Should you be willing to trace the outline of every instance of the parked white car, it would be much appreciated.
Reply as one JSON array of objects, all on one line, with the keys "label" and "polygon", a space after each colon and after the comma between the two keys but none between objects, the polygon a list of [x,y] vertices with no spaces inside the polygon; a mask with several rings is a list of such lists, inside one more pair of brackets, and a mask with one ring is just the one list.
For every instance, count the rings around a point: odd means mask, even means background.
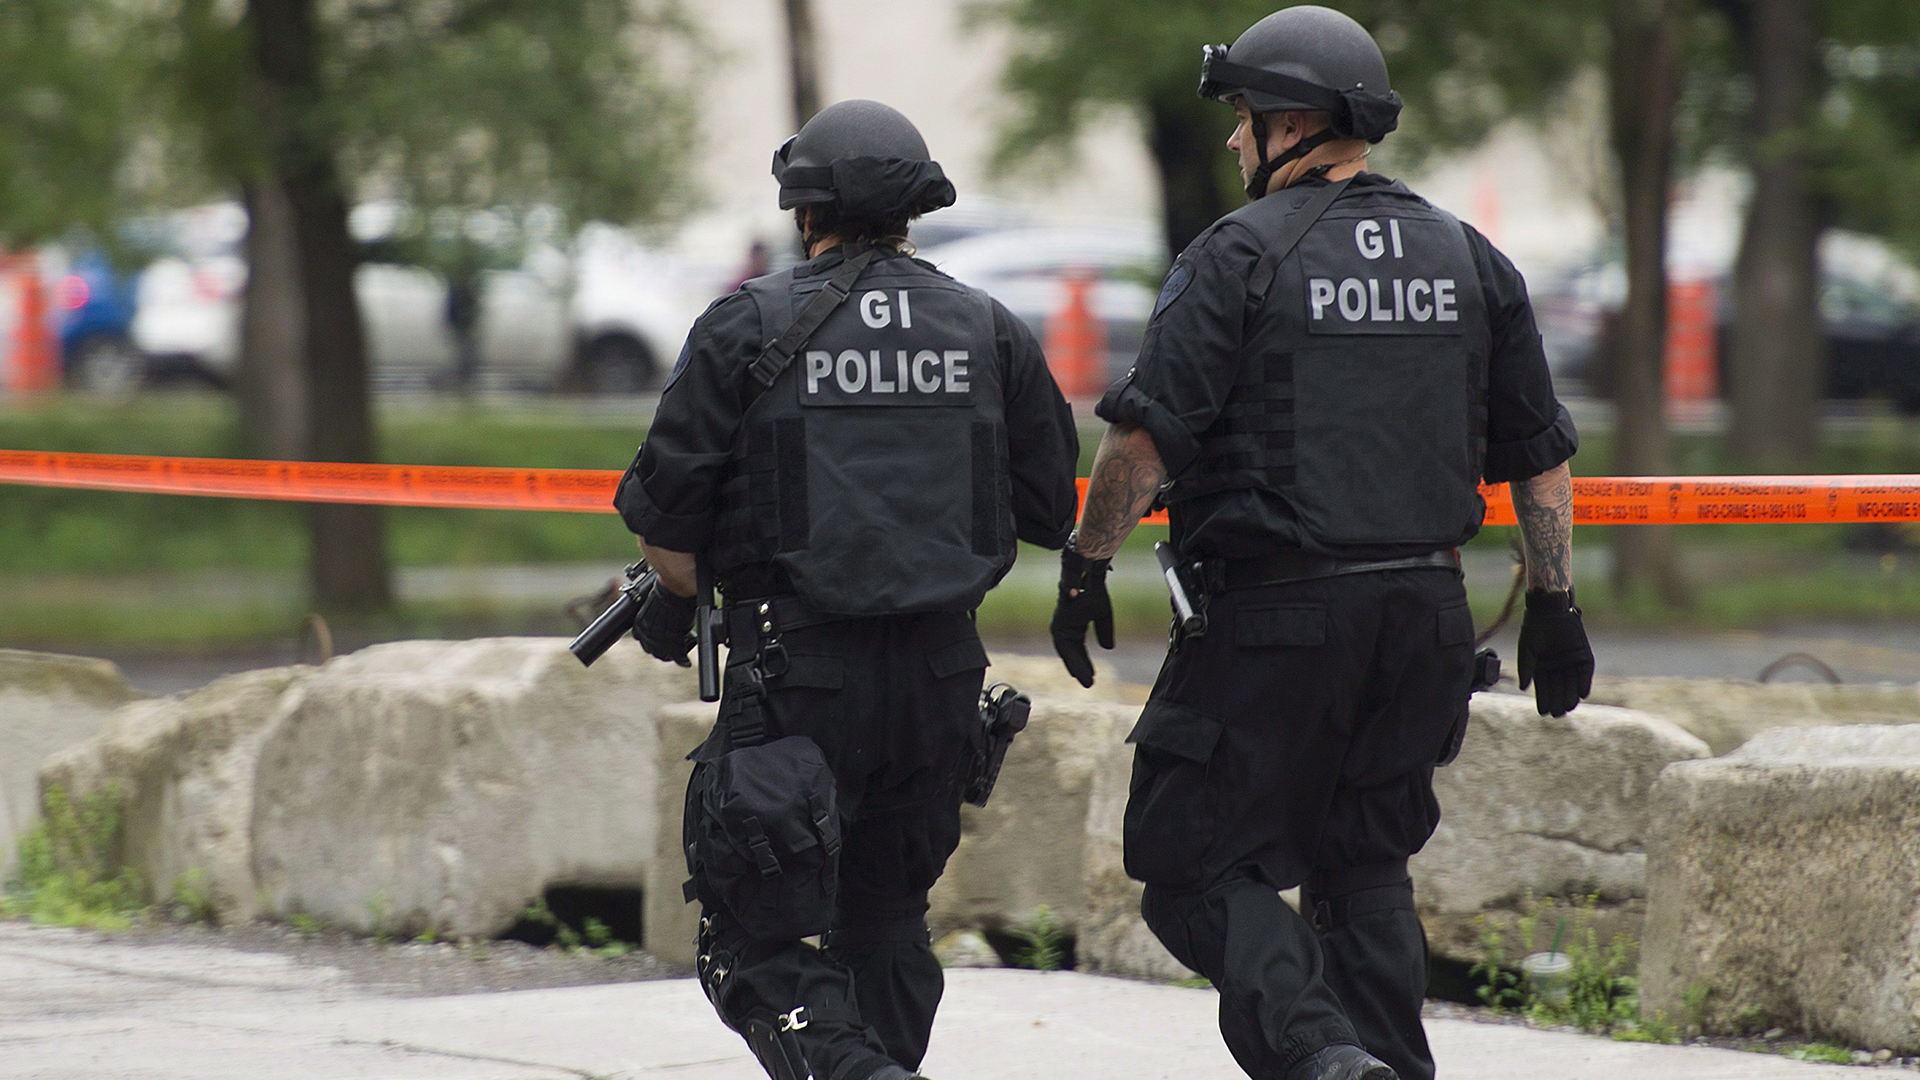
[{"label": "parked white car", "polygon": [[[636,244],[625,231],[599,225],[583,231],[571,255],[550,245],[534,245],[519,268],[483,272],[476,339],[481,384],[494,387],[634,392],[656,385],[673,364],[703,297],[682,297],[671,261]],[[247,272],[242,250],[247,215],[230,202],[184,212],[171,222],[177,253],[154,262],[141,277],[131,335],[155,373],[190,372],[229,384],[238,362],[240,317]],[[369,261],[356,270],[355,286],[366,331],[372,376],[377,387],[416,386],[453,371],[457,346],[447,320],[447,284],[438,274],[417,266]],[[356,233],[378,228],[392,214],[364,206],[355,216]]]},{"label": "parked white car", "polygon": [[1091,276],[1090,308],[1106,329],[1109,377],[1118,379],[1136,360],[1157,295],[1157,279],[1167,266],[1164,241],[1158,231],[1143,227],[1056,227],[1015,229],[985,233],[926,249],[919,255],[959,281],[985,290],[1030,326],[1044,342],[1047,319],[1064,308],[1068,299],[1068,279],[1078,274]]}]

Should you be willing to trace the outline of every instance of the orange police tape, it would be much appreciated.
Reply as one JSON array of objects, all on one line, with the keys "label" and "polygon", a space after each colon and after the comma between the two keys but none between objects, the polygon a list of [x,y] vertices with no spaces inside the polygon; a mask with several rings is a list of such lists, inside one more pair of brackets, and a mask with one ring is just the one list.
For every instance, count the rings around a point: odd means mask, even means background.
[{"label": "orange police tape", "polygon": [[[613,470],[541,469],[292,462],[19,451],[0,451],[0,484],[313,502],[340,502],[406,506],[612,513],[611,501],[621,473]],[[1920,521],[1920,474],[1879,475],[1580,478],[1573,480],[1576,524],[1837,523]],[[1482,487],[1489,525],[1515,524],[1512,505],[1504,485]],[[1145,519],[1148,523],[1165,524],[1164,510]],[[1084,500],[1086,480],[1078,482]]]}]

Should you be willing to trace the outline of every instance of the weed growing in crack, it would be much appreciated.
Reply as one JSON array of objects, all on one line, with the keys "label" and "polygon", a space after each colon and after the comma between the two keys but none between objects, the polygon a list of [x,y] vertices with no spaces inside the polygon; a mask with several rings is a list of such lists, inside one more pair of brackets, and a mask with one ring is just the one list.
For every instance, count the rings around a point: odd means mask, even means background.
[{"label": "weed growing in crack", "polygon": [[214,900],[204,871],[197,866],[177,875],[171,886],[170,915],[176,922],[214,924],[219,922],[217,905]]},{"label": "weed growing in crack", "polygon": [[1009,931],[1022,944],[1011,960],[1015,967],[1044,971],[1058,970],[1064,966],[1066,959],[1067,937],[1060,922],[1048,904],[1038,905],[1032,922]]}]

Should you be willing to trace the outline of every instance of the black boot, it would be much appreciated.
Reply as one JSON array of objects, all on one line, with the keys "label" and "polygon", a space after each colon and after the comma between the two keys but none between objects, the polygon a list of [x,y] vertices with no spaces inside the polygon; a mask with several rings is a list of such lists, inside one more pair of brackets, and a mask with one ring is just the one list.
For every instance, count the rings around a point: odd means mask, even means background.
[{"label": "black boot", "polygon": [[1343,1044],[1337,1044],[1325,1048],[1293,1066],[1288,1073],[1288,1080],[1399,1080],[1394,1070],[1358,1046]]}]

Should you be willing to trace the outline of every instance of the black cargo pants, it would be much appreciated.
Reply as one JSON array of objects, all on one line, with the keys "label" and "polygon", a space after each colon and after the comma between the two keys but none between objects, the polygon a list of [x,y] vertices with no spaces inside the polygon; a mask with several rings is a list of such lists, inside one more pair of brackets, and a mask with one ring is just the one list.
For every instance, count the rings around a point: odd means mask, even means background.
[{"label": "black cargo pants", "polygon": [[[703,909],[697,973],[725,1023],[745,1035],[765,1064],[770,1039],[802,1054],[806,1073],[773,1080],[863,1080],[893,1063],[911,1072],[923,1060],[944,982],[925,924],[929,893],[960,839],[961,771],[981,736],[977,702],[987,658],[970,618],[959,612],[847,619],[780,633],[785,659],[765,681],[768,739],[804,734],[818,743],[835,778],[843,836],[834,927],[818,948],[801,941],[753,941],[724,910]],[[707,761],[728,749],[728,730],[741,705],[730,678],[714,734],[694,757]],[[728,668],[751,662],[756,650],[735,643]]]},{"label": "black cargo pants", "polygon": [[[1433,767],[1466,723],[1474,629],[1458,573],[1443,567],[1376,572],[1251,588],[1213,595],[1206,634],[1171,651],[1130,741],[1137,747],[1124,833],[1127,871],[1147,884],[1141,909],[1149,926],[1179,961],[1211,979],[1219,991],[1222,1035],[1243,1069],[1260,1080],[1281,1080],[1292,1066],[1328,1044],[1358,1043],[1393,1067],[1404,1080],[1429,1080],[1435,1073],[1420,1018],[1427,975],[1425,943],[1405,863],[1430,838],[1440,814],[1431,786]],[[1303,914],[1296,914],[1277,893],[1303,884]]]}]

